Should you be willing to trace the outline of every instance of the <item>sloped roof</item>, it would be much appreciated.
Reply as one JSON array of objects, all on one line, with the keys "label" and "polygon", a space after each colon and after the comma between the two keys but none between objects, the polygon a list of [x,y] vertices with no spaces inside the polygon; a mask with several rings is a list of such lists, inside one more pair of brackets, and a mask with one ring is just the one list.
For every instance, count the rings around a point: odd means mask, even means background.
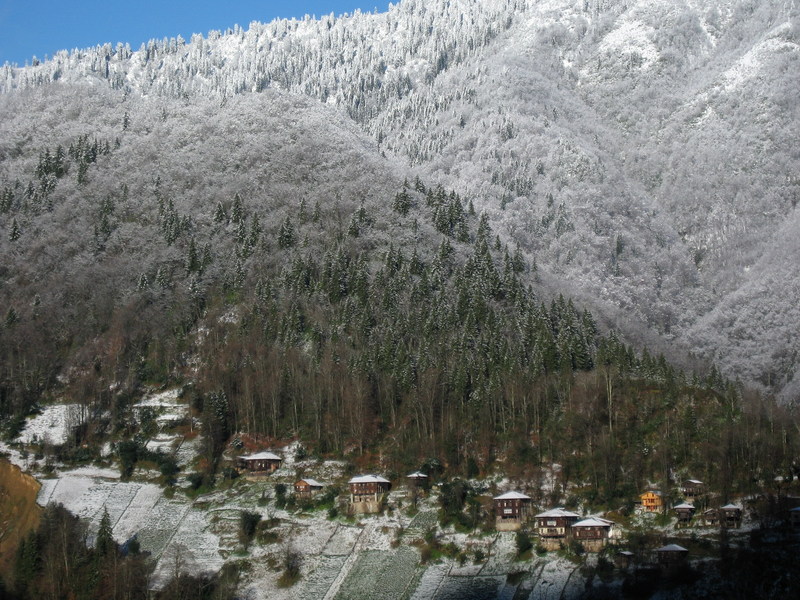
[{"label": "sloped roof", "polygon": [[683,483],[699,484],[703,484],[703,482],[699,480],[693,479],[688,479]]},{"label": "sloped roof", "polygon": [[741,510],[740,507],[735,505],[731,503],[721,507],[722,510]]},{"label": "sloped roof", "polygon": [[612,527],[612,522],[605,520],[601,520],[597,518],[590,517],[573,524],[572,527]]},{"label": "sloped roof", "polygon": [[494,498],[494,500],[510,500],[514,499],[525,500],[530,500],[530,497],[524,494],[514,491],[510,491]]},{"label": "sloped roof", "polygon": [[580,518],[580,515],[577,514],[559,507],[560,508],[555,508],[545,512],[535,515],[536,518],[559,517],[569,517]]},{"label": "sloped roof", "polygon": [[426,474],[419,471],[414,472],[407,475],[407,478],[425,478],[429,477]]},{"label": "sloped roof", "polygon": [[670,544],[657,549],[656,552],[689,552],[686,548],[676,544]]},{"label": "sloped roof", "polygon": [[688,503],[683,503],[673,507],[675,509],[689,509],[694,510],[695,508],[692,504]]},{"label": "sloped roof", "polygon": [[356,476],[350,479],[348,483],[390,483],[390,481],[380,476],[368,474],[366,475],[362,475]]},{"label": "sloped roof", "polygon": [[273,453],[266,451],[258,453],[241,457],[242,460],[277,460],[281,462],[282,458]]},{"label": "sloped roof", "polygon": [[309,478],[305,478],[298,481],[300,482],[304,482],[308,484],[309,486],[314,487],[323,487],[325,486],[321,483],[313,479]]}]

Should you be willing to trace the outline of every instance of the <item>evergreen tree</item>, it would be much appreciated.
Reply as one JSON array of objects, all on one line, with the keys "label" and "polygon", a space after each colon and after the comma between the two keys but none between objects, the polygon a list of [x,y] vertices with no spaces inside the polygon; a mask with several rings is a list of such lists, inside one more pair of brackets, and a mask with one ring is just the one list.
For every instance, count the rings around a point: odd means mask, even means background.
[{"label": "evergreen tree", "polygon": [[290,217],[287,215],[279,228],[278,237],[278,243],[281,248],[290,248],[294,246],[296,242],[296,233]]},{"label": "evergreen tree", "polygon": [[116,551],[116,544],[113,537],[109,514],[106,507],[104,507],[104,511],[100,523],[95,544],[95,550],[102,556],[108,556],[111,552]]},{"label": "evergreen tree", "polygon": [[9,230],[9,239],[11,242],[15,242],[20,239],[21,235],[21,229],[16,219],[17,218],[13,218]]}]

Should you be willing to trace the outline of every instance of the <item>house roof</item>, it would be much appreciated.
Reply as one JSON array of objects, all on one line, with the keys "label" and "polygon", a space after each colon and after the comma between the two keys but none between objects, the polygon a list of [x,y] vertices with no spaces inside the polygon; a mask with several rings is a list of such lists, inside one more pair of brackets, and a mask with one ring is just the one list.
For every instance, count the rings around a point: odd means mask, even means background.
[{"label": "house roof", "polygon": [[426,474],[419,471],[414,472],[407,475],[407,478],[425,478],[429,477]]},{"label": "house roof", "polygon": [[630,557],[634,556],[634,552],[624,550],[617,553],[620,555]]},{"label": "house roof", "polygon": [[282,458],[273,453],[266,451],[257,453],[250,455],[241,457],[242,460],[277,460],[281,461]]},{"label": "house roof", "polygon": [[698,484],[703,484],[703,482],[699,480],[693,479],[688,479],[683,483]]},{"label": "house roof", "polygon": [[695,508],[692,504],[688,503],[683,503],[672,507],[675,509],[689,509],[694,510]]},{"label": "house roof", "polygon": [[380,476],[368,474],[366,475],[362,475],[356,476],[350,479],[348,483],[352,484],[355,483],[390,483],[390,481]]},{"label": "house roof", "polygon": [[731,503],[721,507],[722,510],[740,510],[740,507],[735,505]]},{"label": "house roof", "polygon": [[689,552],[686,548],[676,544],[670,544],[657,549],[656,552]]},{"label": "house roof", "polygon": [[530,497],[524,494],[514,491],[510,491],[494,498],[494,500],[508,500],[515,499],[526,500],[530,500]]},{"label": "house roof", "polygon": [[536,518],[559,517],[571,517],[578,518],[581,516],[577,514],[559,507],[560,508],[555,508],[545,512],[535,515]]},{"label": "house roof", "polygon": [[602,519],[591,517],[573,524],[572,527],[612,527],[612,522]]},{"label": "house roof", "polygon": [[325,486],[321,483],[313,479],[309,478],[305,478],[301,480],[297,483],[304,482],[307,484],[311,487],[323,487]]},{"label": "house roof", "polygon": [[649,494],[653,494],[658,496],[662,496],[662,492],[658,490],[648,490],[639,495],[642,496]]}]

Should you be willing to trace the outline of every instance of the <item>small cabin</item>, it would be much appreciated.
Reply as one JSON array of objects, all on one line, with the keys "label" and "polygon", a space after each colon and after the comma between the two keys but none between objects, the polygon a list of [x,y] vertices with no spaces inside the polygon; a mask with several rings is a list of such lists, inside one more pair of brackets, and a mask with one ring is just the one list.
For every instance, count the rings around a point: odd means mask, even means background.
[{"label": "small cabin", "polygon": [[555,508],[548,511],[535,515],[535,529],[540,539],[541,544],[548,550],[558,549],[560,545],[569,535],[571,526],[579,520],[580,516],[575,513],[566,510],[562,508]]},{"label": "small cabin", "polygon": [[692,504],[687,503],[683,503],[673,507],[673,511],[675,514],[679,526],[688,526],[694,516],[696,509]]},{"label": "small cabin", "polygon": [[312,497],[317,493],[323,489],[324,485],[316,480],[309,478],[305,478],[298,481],[294,484],[295,495],[299,498],[308,499]]},{"label": "small cabin", "polygon": [[702,521],[705,526],[719,526],[719,509],[714,508],[710,508],[702,513]]},{"label": "small cabin", "polygon": [[428,477],[426,474],[419,471],[416,471],[407,475],[407,479],[410,486],[415,487],[424,487],[428,481]]},{"label": "small cabin", "polygon": [[704,482],[694,479],[688,479],[683,481],[680,487],[680,491],[685,499],[690,502],[695,500],[705,493],[706,489]]},{"label": "small cabin", "polygon": [[391,482],[383,477],[374,475],[360,475],[350,479],[348,483],[350,491],[350,506],[351,512],[359,514],[365,514],[376,513],[380,511],[380,506],[384,496],[388,493],[391,487]]},{"label": "small cabin", "polygon": [[599,552],[608,542],[611,537],[612,528],[616,524],[611,521],[595,517],[591,517],[577,522],[571,525],[571,533],[572,539],[579,541],[583,546],[585,550],[592,552]]},{"label": "small cabin", "polygon": [[800,507],[797,507],[789,510],[789,526],[793,529],[800,531]]},{"label": "small cabin", "polygon": [[511,491],[493,498],[496,520],[496,529],[499,531],[510,531],[519,530],[524,522],[528,520],[530,510],[531,498],[524,494],[515,491]]},{"label": "small cabin", "polygon": [[659,548],[655,551],[658,563],[664,566],[670,566],[683,563],[686,559],[688,555],[688,550],[680,545],[674,544],[670,544]]},{"label": "small cabin", "polygon": [[640,499],[643,509],[648,512],[659,512],[663,507],[663,497],[661,492],[657,490],[648,490],[648,491],[640,495]]},{"label": "small cabin", "polygon": [[719,519],[721,524],[729,528],[738,528],[741,526],[742,516],[742,509],[734,504],[729,504],[719,508]]},{"label": "small cabin", "polygon": [[246,456],[239,457],[239,467],[251,475],[264,475],[273,473],[280,468],[282,462],[282,458],[271,452],[266,451]]},{"label": "small cabin", "polygon": [[614,557],[614,562],[616,567],[624,570],[629,568],[634,561],[635,556],[633,552],[624,550],[617,553]]}]

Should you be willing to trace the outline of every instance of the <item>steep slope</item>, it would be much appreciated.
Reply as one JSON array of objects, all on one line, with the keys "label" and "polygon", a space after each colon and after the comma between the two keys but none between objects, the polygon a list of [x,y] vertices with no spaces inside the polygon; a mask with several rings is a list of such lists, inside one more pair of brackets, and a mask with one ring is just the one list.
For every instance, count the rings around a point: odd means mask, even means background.
[{"label": "steep slope", "polygon": [[[606,323],[631,339],[686,349],[719,363],[727,374],[779,390],[793,377],[798,349],[796,320],[790,319],[796,275],[789,269],[779,273],[775,250],[793,235],[798,191],[797,136],[798,8],[781,1],[666,2],[662,0],[570,2],[563,0],[404,0],[385,13],[275,22],[184,40],[152,41],[136,51],[123,46],[60,53],[51,60],[25,69],[4,66],[0,86],[10,98],[24,90],[46,98],[50,84],[101,83],[125,93],[132,107],[144,96],[147,104],[214,97],[219,104],[272,88],[318,100],[318,111],[340,108],[377,142],[381,151],[414,167],[427,181],[440,181],[468,196],[507,242],[520,246],[546,286],[590,301]],[[770,294],[771,325],[755,317],[758,302],[748,289],[769,288],[778,274],[788,287]],[[714,315],[735,313],[734,322]]]}]

